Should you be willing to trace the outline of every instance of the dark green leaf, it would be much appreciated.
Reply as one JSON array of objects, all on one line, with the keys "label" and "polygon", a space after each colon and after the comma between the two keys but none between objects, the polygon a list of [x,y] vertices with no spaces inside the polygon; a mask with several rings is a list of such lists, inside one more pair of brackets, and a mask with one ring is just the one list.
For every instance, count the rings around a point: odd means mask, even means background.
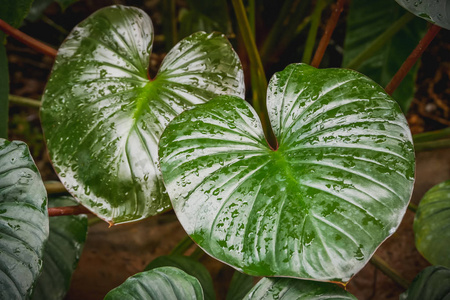
[{"label": "dark green leaf", "polygon": [[172,121],[161,138],[159,153],[163,177],[175,211],[185,230],[200,247],[214,257],[250,275],[267,276],[286,276],[338,281],[347,281],[364,266],[380,243],[396,230],[404,214],[412,191],[414,175],[414,153],[411,135],[406,121],[396,102],[370,79],[356,72],[343,69],[318,69],[303,64],[288,66],[285,70],[276,74],[270,81],[267,100],[269,115],[279,147],[275,152],[266,143],[257,114],[245,101],[236,97],[223,96],[183,113]]},{"label": "dark green leaf", "polygon": [[105,300],[121,300],[125,299],[129,300],[134,299],[139,300],[143,299],[150,300],[171,299],[178,300],[184,300],[193,299],[191,300],[204,299],[201,285],[197,279],[187,274],[183,271],[173,267],[162,267],[140,273],[139,273],[129,278],[120,286],[112,290],[106,295]]},{"label": "dark green leaf", "polygon": [[1,2],[0,19],[1,19],[9,24],[14,27],[19,27],[27,14],[32,4],[33,0],[7,0]]},{"label": "dark green leaf", "polygon": [[[372,41],[384,32],[398,19],[406,12],[392,0],[379,0],[375,1],[359,0],[352,0],[350,5],[349,14],[347,21],[347,29],[344,46],[343,66],[345,66],[356,57],[370,45]],[[426,31],[426,22],[419,19],[412,20],[370,58],[358,67],[357,70],[368,76],[382,86],[386,86],[412,51],[416,46]],[[398,102],[405,114],[409,107],[414,95],[415,80],[419,64],[416,64],[393,94],[394,99]]]},{"label": "dark green leaf", "polygon": [[416,247],[423,256],[431,263],[435,265],[442,265],[450,268],[450,179],[435,186],[426,193],[419,204],[414,221],[414,230]]},{"label": "dark green leaf", "polygon": [[16,141],[12,142],[0,138],[0,299],[25,299],[31,294],[33,285],[41,271],[42,265],[43,249],[49,233],[48,222],[46,191],[37,168],[25,143]]},{"label": "dark green leaf", "polygon": [[411,285],[407,291],[400,295],[400,300],[446,300],[450,299],[450,269],[440,266],[430,266],[425,269],[416,276]]},{"label": "dark green leaf", "polygon": [[139,220],[167,209],[170,205],[157,163],[157,147],[161,133],[172,118],[184,110],[196,104],[205,102],[220,94],[244,95],[243,72],[237,55],[223,35],[198,33],[181,41],[167,54],[155,79],[148,81],[147,72],[153,39],[153,30],[150,18],[140,9],[115,5],[98,11],[77,26],[61,46],[43,98],[41,117],[51,159],[65,187],[85,206],[109,223],[122,223]]},{"label": "dark green leaf", "polygon": [[225,33],[229,33],[229,27],[228,8],[225,0],[217,0],[213,1],[207,0],[189,0],[189,10],[183,12],[180,17],[180,37],[182,38],[198,31],[212,32],[217,31]]},{"label": "dark green leaf", "polygon": [[8,129],[9,107],[9,103],[8,99],[9,91],[9,78],[8,63],[6,51],[4,43],[3,42],[4,36],[0,31],[0,138],[8,138]]},{"label": "dark green leaf", "polygon": [[409,11],[417,16],[422,18],[441,27],[445,28],[450,30],[450,6],[448,0],[414,0],[416,1],[408,0],[396,0],[396,2]]},{"label": "dark green leaf", "polygon": [[227,293],[226,300],[228,300],[243,299],[246,294],[252,289],[254,284],[253,281],[253,277],[242,273],[236,270],[231,280],[229,288]]},{"label": "dark green leaf", "polygon": [[310,300],[325,299],[341,299],[356,300],[356,297],[334,284],[330,283],[318,282],[303,280],[284,278],[264,278],[258,282],[252,290],[242,300],[270,300],[274,299],[285,300],[303,299],[305,300],[312,299]]},{"label": "dark green leaf", "polygon": [[[77,265],[86,239],[87,231],[87,215],[75,215],[73,216],[50,217],[50,235],[44,249],[43,266],[43,271],[37,282],[33,292],[32,299],[54,300],[63,299],[69,288],[72,274]],[[49,206],[54,207],[76,205],[76,202],[70,197],[60,197],[58,198],[49,200]]]},{"label": "dark green leaf", "polygon": [[196,278],[200,283],[203,290],[204,296],[206,300],[215,299],[215,293],[213,285],[212,279],[208,271],[202,264],[191,258],[186,256],[178,255],[169,255],[167,256],[162,256],[158,257],[151,262],[145,269],[146,271],[161,267],[175,267],[179,269]]}]

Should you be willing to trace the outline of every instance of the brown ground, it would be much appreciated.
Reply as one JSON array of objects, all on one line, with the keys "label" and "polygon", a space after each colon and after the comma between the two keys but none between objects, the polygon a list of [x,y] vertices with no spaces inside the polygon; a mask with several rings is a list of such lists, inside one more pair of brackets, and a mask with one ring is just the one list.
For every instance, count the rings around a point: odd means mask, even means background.
[{"label": "brown ground", "polygon": [[[172,212],[133,224],[117,226],[110,228],[104,223],[99,223],[90,227],[87,242],[78,268],[74,274],[71,288],[66,299],[102,299],[107,292],[120,284],[128,277],[142,270],[155,257],[166,254],[186,235]],[[410,111],[407,116],[413,133],[439,129],[450,126],[450,32],[442,30],[423,57],[423,63],[417,79],[417,92]],[[39,99],[42,93],[53,62],[51,58],[41,55],[9,38],[7,47],[10,64],[11,94]],[[399,230],[378,249],[377,254],[384,259],[405,278],[410,280],[428,264],[415,249],[412,228],[413,214],[408,210]],[[47,156],[40,129],[38,111],[32,108],[26,108],[10,105],[10,139],[20,139],[28,143],[38,166],[45,180],[57,180]],[[417,154],[417,171],[415,189],[412,200],[416,204],[425,192],[434,185],[450,178],[450,150],[436,150]],[[404,290],[370,264],[356,275],[348,285],[348,289],[360,300],[377,299],[398,299],[398,295]],[[45,13],[49,17],[66,28],[70,28],[87,16],[92,11],[110,1],[86,1],[85,7],[79,3],[70,8],[72,19],[64,18],[56,5],[52,5]],[[232,269],[205,255],[201,260],[211,272],[219,300],[224,298],[228,284],[233,273]],[[64,35],[41,21],[23,27],[24,32],[56,46],[62,41]],[[147,10],[153,8],[158,1],[145,1]],[[160,62],[160,56],[153,55],[153,68]],[[151,18],[158,20],[159,16],[156,12]]]}]

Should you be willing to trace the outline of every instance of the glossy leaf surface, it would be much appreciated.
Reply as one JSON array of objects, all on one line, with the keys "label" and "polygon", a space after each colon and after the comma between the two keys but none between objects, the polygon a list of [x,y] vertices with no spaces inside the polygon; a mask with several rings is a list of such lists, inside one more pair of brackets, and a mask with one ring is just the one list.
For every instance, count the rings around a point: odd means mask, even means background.
[{"label": "glossy leaf surface", "polygon": [[416,248],[429,262],[435,265],[442,265],[450,268],[450,183],[450,179],[435,186],[426,193],[419,204],[414,221],[414,228]]},{"label": "glossy leaf surface", "polygon": [[51,159],[63,184],[82,204],[110,223],[123,223],[141,219],[167,209],[170,205],[157,164],[157,147],[161,133],[170,120],[184,110],[196,104],[205,102],[220,94],[244,95],[243,75],[239,59],[227,40],[220,34],[197,33],[181,41],[167,54],[155,79],[150,81],[146,78],[153,38],[152,22],[145,13],[137,8],[114,6],[99,10],[77,26],[61,46],[43,98],[41,114],[42,123]]},{"label": "glossy leaf surface", "polygon": [[[42,273],[37,281],[33,291],[32,299],[54,300],[63,299],[69,288],[72,275],[78,263],[86,238],[88,226],[86,215],[75,215],[71,216],[65,216],[51,217],[49,221],[50,227],[50,235],[44,249],[43,266]],[[55,207],[75,205],[78,204],[70,197],[60,197],[58,198],[49,200],[49,207]]]},{"label": "glossy leaf surface", "polygon": [[400,300],[446,300],[450,299],[450,269],[446,268],[442,266],[430,266],[425,269],[416,276],[407,291],[400,295]]},{"label": "glossy leaf surface", "polygon": [[450,30],[450,2],[447,0],[419,0],[415,1],[409,0],[396,0],[396,2],[409,11],[417,16],[422,18],[441,27],[445,28]]},{"label": "glossy leaf surface", "polygon": [[167,299],[182,300],[200,300],[204,299],[202,289],[198,280],[179,269],[172,267],[163,267],[139,273],[129,278],[120,286],[112,290],[106,295],[105,300],[113,300],[134,299],[138,300],[142,299],[153,300]]},{"label": "glossy leaf surface", "polygon": [[198,280],[202,287],[205,300],[210,300],[215,299],[215,293],[211,276],[205,266],[193,259],[189,257],[180,255],[168,255],[158,257],[151,262],[145,269],[146,271],[161,267],[174,267],[179,269],[185,272],[189,275],[194,277]]},{"label": "glossy leaf surface", "polygon": [[356,300],[356,297],[334,284],[330,283],[318,282],[303,280],[284,278],[264,278],[255,285],[255,286],[242,300],[273,300],[271,299],[288,300],[300,299],[308,300],[331,299],[349,299]]},{"label": "glossy leaf surface", "polygon": [[[405,14],[405,10],[400,7],[393,0],[379,0],[375,1],[357,0],[352,0],[350,4],[349,14],[347,20],[347,28],[345,36],[343,63],[344,67],[362,52],[367,49],[376,38],[392,26],[392,24]],[[379,50],[356,69],[358,71],[366,75],[378,83],[382,86],[386,86],[395,74],[426,32],[426,22],[418,18],[415,18],[396,34]],[[417,63],[408,74],[394,93],[393,97],[398,103],[404,112],[407,112],[414,95],[415,81],[419,65]]]},{"label": "glossy leaf surface", "polygon": [[224,33],[228,33],[229,23],[227,2],[224,0],[217,0],[213,1],[207,0],[188,0],[189,10],[182,11],[180,15],[180,36],[185,37],[198,31],[212,32],[217,31]]},{"label": "glossy leaf surface", "polygon": [[30,296],[33,285],[41,271],[44,244],[48,237],[49,232],[47,208],[47,196],[42,180],[25,143],[16,141],[10,142],[0,138],[0,299],[24,299]]},{"label": "glossy leaf surface", "polygon": [[159,153],[163,176],[175,211],[186,232],[209,254],[251,275],[266,276],[287,276],[325,280],[346,281],[363,267],[380,243],[396,230],[404,213],[411,194],[414,176],[414,153],[409,129],[398,105],[374,82],[357,72],[340,69],[319,70],[306,65],[291,65],[271,79],[269,86],[267,102],[270,119],[279,144],[277,151],[271,150],[266,143],[260,123],[254,110],[243,100],[236,97],[223,96],[181,114],[168,126],[161,139]]}]

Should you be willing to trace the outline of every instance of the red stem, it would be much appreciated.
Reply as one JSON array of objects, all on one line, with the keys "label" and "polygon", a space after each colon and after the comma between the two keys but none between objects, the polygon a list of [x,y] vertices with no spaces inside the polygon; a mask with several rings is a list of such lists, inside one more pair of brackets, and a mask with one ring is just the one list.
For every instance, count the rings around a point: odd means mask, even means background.
[{"label": "red stem", "polygon": [[44,44],[41,42],[31,37],[17,29],[13,27],[4,21],[0,19],[0,29],[8,35],[28,46],[39,52],[52,57],[55,58],[57,54],[57,50]]},{"label": "red stem", "polygon": [[437,34],[440,30],[442,28],[436,25],[432,25],[429,29],[424,37],[420,41],[416,47],[405,61],[386,87],[385,90],[389,95],[392,95],[407,74],[421,56],[426,49]]},{"label": "red stem", "polygon": [[77,205],[79,206],[74,206],[58,207],[48,208],[48,213],[49,217],[56,216],[74,215],[85,214],[91,214],[91,213],[88,209],[81,205]]},{"label": "red stem", "polygon": [[319,67],[321,61],[328,45],[333,32],[336,26],[339,19],[341,12],[342,14],[344,3],[345,5],[346,0],[338,0],[328,21],[326,26],[325,31],[321,39],[310,66]]}]

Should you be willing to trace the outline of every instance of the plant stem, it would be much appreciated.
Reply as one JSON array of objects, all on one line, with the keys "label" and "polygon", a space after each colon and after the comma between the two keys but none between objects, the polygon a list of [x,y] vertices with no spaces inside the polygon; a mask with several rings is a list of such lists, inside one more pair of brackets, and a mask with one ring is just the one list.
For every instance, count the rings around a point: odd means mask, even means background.
[{"label": "plant stem", "polygon": [[374,254],[371,259],[370,261],[373,265],[390,278],[396,283],[400,286],[406,289],[407,289],[410,284],[410,282],[404,278],[395,270],[390,267],[389,264],[380,257],[378,255]]},{"label": "plant stem", "polygon": [[302,62],[305,63],[309,64],[311,60],[313,49],[315,45],[316,37],[318,29],[321,19],[321,15],[323,10],[326,6],[326,1],[324,0],[317,0],[316,4],[311,16],[311,24],[306,42],[305,49],[303,53]]},{"label": "plant stem", "polygon": [[253,98],[259,100],[254,103],[254,107],[260,118],[267,139],[270,144],[275,145],[275,140],[274,135],[270,126],[270,122],[268,118],[266,103],[267,81],[263,67],[250,26],[245,10],[244,6],[241,0],[232,0],[233,7],[235,12],[239,27],[240,33],[242,37],[250,60],[251,68],[255,69],[256,80],[257,85],[256,88],[252,87],[253,93],[258,94]]},{"label": "plant stem", "polygon": [[326,26],[325,31],[320,41],[310,66],[318,68],[328,45],[333,32],[336,26],[343,9],[344,3],[345,5],[346,0],[338,0],[328,21]]},{"label": "plant stem", "polygon": [[92,226],[98,223],[102,222],[102,219],[98,218],[100,217],[94,216],[88,219],[88,227]]},{"label": "plant stem", "polygon": [[408,209],[413,212],[416,213],[417,211],[418,206],[415,204],[410,202],[408,205]]},{"label": "plant stem", "polygon": [[81,205],[80,205],[75,206],[57,207],[48,208],[48,213],[49,217],[58,216],[74,215],[85,214],[91,214],[91,213],[88,209]]},{"label": "plant stem", "polygon": [[403,64],[388,84],[384,90],[390,95],[394,94],[393,93],[400,84],[404,78],[420,57],[440,30],[442,28],[436,25],[432,25],[429,29],[425,35],[419,42],[417,46]]},{"label": "plant stem", "polygon": [[4,43],[3,44],[4,38],[4,34],[0,31],[0,138],[8,139],[8,126],[9,108],[8,110],[9,105],[8,101],[9,87],[9,78],[8,63],[6,51]]},{"label": "plant stem", "polygon": [[195,260],[198,260],[204,255],[204,251],[200,248],[197,246],[191,255],[188,256]]},{"label": "plant stem", "polygon": [[63,193],[67,193],[67,192],[66,188],[62,185],[62,183],[55,181],[51,181],[53,182],[44,182],[44,185],[47,192],[47,194],[54,194]]},{"label": "plant stem", "polygon": [[28,46],[39,52],[52,57],[55,58],[57,54],[57,50],[56,50],[33,38],[13,27],[4,21],[0,19],[0,29],[8,35]]},{"label": "plant stem", "polygon": [[29,98],[13,95],[9,94],[8,97],[10,103],[17,104],[23,106],[40,108],[41,104],[41,101]]},{"label": "plant stem", "polygon": [[354,69],[358,69],[359,67],[364,61],[373,56],[374,53],[380,49],[399,31],[408,23],[413,20],[415,16],[408,12],[404,15],[394,23],[384,32],[374,40],[373,40],[371,44],[367,46],[367,48],[363,51],[345,66],[345,68]]},{"label": "plant stem", "polygon": [[170,255],[183,255],[194,243],[191,238],[187,235],[180,241],[170,253]]},{"label": "plant stem", "polygon": [[446,148],[450,148],[450,139],[444,139],[440,140],[415,143],[414,147],[416,152],[426,151],[430,150]]},{"label": "plant stem", "polygon": [[42,15],[41,20],[45,23],[58,31],[64,35],[68,36],[67,35],[70,33],[66,29],[61,26],[57,24],[51,19],[44,15]]},{"label": "plant stem", "polygon": [[432,131],[413,135],[413,139],[414,143],[425,142],[437,140],[443,138],[445,138],[450,137],[450,127],[439,130],[433,131]]}]

